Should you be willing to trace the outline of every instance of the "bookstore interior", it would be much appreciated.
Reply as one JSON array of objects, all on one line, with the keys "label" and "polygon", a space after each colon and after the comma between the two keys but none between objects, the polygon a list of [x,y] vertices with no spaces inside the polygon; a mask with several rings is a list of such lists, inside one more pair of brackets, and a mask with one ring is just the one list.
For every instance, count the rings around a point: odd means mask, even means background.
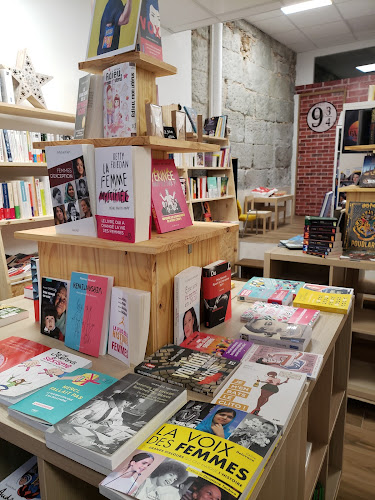
[{"label": "bookstore interior", "polygon": [[[80,500],[106,498],[114,500],[370,500],[374,498],[375,428],[375,73],[375,2],[367,0],[238,0],[234,2],[149,0],[20,1],[0,5],[1,18],[18,20],[3,25],[0,55],[0,499]],[[45,27],[31,35],[30,24]]]}]

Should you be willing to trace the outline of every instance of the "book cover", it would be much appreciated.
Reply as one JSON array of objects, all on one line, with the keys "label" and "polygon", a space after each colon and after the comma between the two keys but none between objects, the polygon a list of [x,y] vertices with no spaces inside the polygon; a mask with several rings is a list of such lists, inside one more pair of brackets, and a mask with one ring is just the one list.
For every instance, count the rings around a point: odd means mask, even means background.
[{"label": "book cover", "polygon": [[287,280],[270,278],[256,277],[252,277],[247,283],[253,286],[263,289],[288,290],[292,292],[294,297],[298,291],[304,284],[304,282],[300,281]]},{"label": "book cover", "polygon": [[158,0],[142,0],[139,22],[139,27],[137,45],[137,50],[156,58],[162,61],[162,52],[160,14],[159,9]]},{"label": "book cover", "polygon": [[37,461],[37,457],[33,456],[29,460],[7,477],[0,482],[0,492],[1,498],[8,500],[25,499],[41,499]]},{"label": "book cover", "polygon": [[347,153],[349,152],[344,150],[346,146],[354,146],[358,144],[358,139],[359,117],[359,110],[358,109],[354,110],[346,110],[345,113],[343,139],[342,143],[343,145],[342,153]]},{"label": "book cover", "polygon": [[267,288],[259,287],[255,285],[251,285],[249,282],[244,285],[240,291],[237,296],[237,300],[242,301],[250,302],[259,301],[263,301],[267,302],[270,296],[275,292],[276,292],[276,288]]},{"label": "book cover", "polygon": [[354,290],[353,288],[345,287],[341,287],[325,285],[315,284],[309,283],[305,283],[303,287],[305,289],[323,293],[340,294],[354,295]]},{"label": "book cover", "polygon": [[40,285],[39,262],[38,258],[33,257],[30,259],[31,273],[31,278],[33,289],[34,313],[35,321],[38,322],[40,321],[40,302],[39,297]]},{"label": "book cover", "polygon": [[247,350],[251,347],[252,343],[239,339],[230,338],[203,332],[196,332],[185,340],[180,346],[183,347],[212,355],[221,356],[231,360],[240,361]]},{"label": "book cover", "polygon": [[150,236],[151,190],[151,150],[141,147],[120,146],[116,147],[95,148],[96,174],[97,220],[98,237],[111,240],[131,243],[148,240]]},{"label": "book cover", "polygon": [[[14,417],[27,422],[32,426],[44,430],[46,425],[54,425],[113,384],[118,380],[105,374],[84,368],[80,368],[58,379],[34,393],[8,408],[9,414]],[[31,422],[36,421],[36,425]]]},{"label": "book cover", "polygon": [[197,133],[197,111],[193,108],[184,106],[184,110],[188,118],[191,125],[192,129],[194,133]]},{"label": "book cover", "polygon": [[278,425],[285,426],[289,419],[295,405],[299,397],[305,386],[306,378],[306,374],[300,373],[294,373],[285,369],[276,367],[270,367],[257,363],[247,362],[241,364],[233,376],[229,378],[224,386],[212,401],[215,404],[227,406],[256,415],[258,415]]},{"label": "book cover", "polygon": [[207,179],[207,188],[208,196],[209,198],[213,198],[220,197],[220,196],[217,183],[217,177],[208,176]]},{"label": "book cover", "polygon": [[312,226],[311,228],[312,230],[314,226],[323,226],[331,228],[333,227],[337,227],[338,218],[329,217],[307,216],[305,216],[305,226]]},{"label": "book cover", "polygon": [[186,405],[143,442],[117,469],[100,483],[99,492],[111,499],[131,498],[142,500],[156,493],[159,498],[177,499],[181,498],[227,500],[243,499],[249,496],[261,472],[281,436],[281,427],[265,419],[220,405],[216,405],[199,401],[189,401]]},{"label": "book cover", "polygon": [[230,319],[231,315],[231,267],[229,262],[220,260],[202,268],[202,291],[204,306],[204,319],[206,327],[211,328]]},{"label": "book cover", "polygon": [[201,284],[202,269],[196,266],[192,266],[177,274],[174,279],[174,344],[179,345],[195,333],[200,331],[200,306]]},{"label": "book cover", "polygon": [[8,304],[0,304],[0,327],[2,327],[29,317],[29,313],[27,310]]},{"label": "book cover", "polygon": [[375,203],[367,202],[350,202],[347,212],[347,229],[345,234],[344,247],[345,250],[353,250],[365,252],[374,253],[375,249],[375,233],[374,229],[375,219]]},{"label": "book cover", "polygon": [[242,358],[242,362],[246,363],[247,362],[260,363],[264,365],[278,367],[298,373],[305,373],[309,378],[316,379],[323,361],[323,356],[319,354],[294,351],[290,349],[281,349],[269,346],[253,344],[253,345]]},{"label": "book cover", "polygon": [[69,290],[70,280],[59,280],[52,278],[42,277],[41,290],[41,333],[43,334],[63,341],[65,338],[66,326],[67,308],[69,297]]},{"label": "book cover", "polygon": [[253,344],[252,342],[249,342],[242,339],[234,339],[233,341],[225,351],[222,356],[228,359],[236,361],[241,361],[246,352],[248,351]]},{"label": "book cover", "polygon": [[318,309],[322,311],[344,314],[348,312],[353,296],[350,294],[324,293],[303,288],[300,289],[295,298],[293,304],[294,306],[314,309]]},{"label": "book cover", "polygon": [[11,336],[0,341],[0,372],[7,370],[33,357],[48,351],[50,348],[36,342],[19,337]]},{"label": "book cover", "polygon": [[50,185],[50,190],[55,223],[56,233],[71,234],[96,237],[95,212],[96,214],[95,179],[94,146],[90,145],[72,145],[68,146],[46,146],[46,155]]},{"label": "book cover", "polygon": [[83,273],[72,272],[71,277],[70,288],[66,326],[65,345],[70,348],[95,357],[106,353],[108,334],[108,325],[111,291],[113,284],[113,277],[96,275]]},{"label": "book cover", "polygon": [[167,344],[153,354],[145,358],[144,362],[134,368],[134,372],[166,382],[184,387],[190,390],[211,396],[216,393],[225,380],[238,366],[238,362],[225,359],[178,346],[171,344]]},{"label": "book cover", "polygon": [[268,297],[267,302],[272,303],[274,303],[282,305],[289,305],[292,303],[293,299],[293,295],[291,291],[289,290],[282,289],[278,289],[274,292]]},{"label": "book cover", "polygon": [[105,138],[118,137],[129,137],[137,135],[136,83],[136,68],[134,63],[129,63],[125,62],[108,68],[103,73],[103,130]]},{"label": "book cover", "polygon": [[[369,187],[375,187],[375,155],[368,155],[365,156],[361,174],[359,182],[359,186],[364,188]],[[374,123],[374,129],[375,127],[375,121]]]},{"label": "book cover", "polygon": [[215,136],[216,134],[218,122],[220,117],[216,116],[217,117],[213,117],[205,119],[204,125],[203,129],[205,134],[211,136]]}]

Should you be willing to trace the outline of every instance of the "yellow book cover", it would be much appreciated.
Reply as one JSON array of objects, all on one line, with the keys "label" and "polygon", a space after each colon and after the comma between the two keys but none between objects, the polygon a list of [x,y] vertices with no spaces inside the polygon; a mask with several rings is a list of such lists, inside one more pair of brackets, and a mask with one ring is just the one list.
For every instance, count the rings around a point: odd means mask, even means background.
[{"label": "yellow book cover", "polygon": [[281,436],[282,427],[258,416],[224,406],[190,400],[184,407],[150,436],[113,472],[100,484],[100,492],[109,498],[132,498],[140,500],[178,500],[182,499],[203,500],[207,494],[214,500],[230,500],[246,498],[257,481]]},{"label": "yellow book cover", "polygon": [[293,302],[293,307],[301,307],[311,309],[317,309],[322,311],[345,314],[347,313],[351,302],[352,296],[351,294],[328,293],[324,293],[301,288],[298,292]]}]

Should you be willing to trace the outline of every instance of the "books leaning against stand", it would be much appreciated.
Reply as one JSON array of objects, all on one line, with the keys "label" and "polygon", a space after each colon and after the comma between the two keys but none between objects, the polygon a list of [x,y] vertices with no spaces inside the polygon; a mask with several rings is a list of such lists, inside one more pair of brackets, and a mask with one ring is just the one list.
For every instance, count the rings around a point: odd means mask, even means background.
[{"label": "books leaning against stand", "polygon": [[60,453],[103,474],[108,474],[122,462],[130,452],[136,448],[145,438],[170,417],[187,401],[186,391],[177,387],[134,374],[128,374],[74,412],[46,431],[45,435],[47,447]]},{"label": "books leaning against stand", "polygon": [[314,326],[318,319],[320,314],[320,310],[306,309],[276,304],[271,304],[263,302],[254,302],[252,306],[243,313],[240,318],[242,322],[247,322],[252,319],[275,320],[291,324],[296,324]]},{"label": "books leaning against stand", "polygon": [[0,498],[12,500],[23,499],[40,499],[41,497],[40,493],[39,478],[37,462],[37,457],[33,456],[20,467],[7,477],[0,482]]},{"label": "books leaning against stand", "polygon": [[11,336],[0,341],[0,373],[31,358],[49,350],[50,348],[36,342],[19,337]]},{"label": "books leaning against stand", "polygon": [[[158,498],[181,498],[228,500],[240,500],[248,497],[278,442],[281,435],[281,426],[260,417],[224,406],[190,400],[186,405],[143,442],[115,471],[102,481],[99,487],[99,492],[111,500],[130,499],[142,500],[150,497],[150,492],[158,494]],[[186,487],[179,492],[178,484]]]},{"label": "books leaning against stand", "polygon": [[7,304],[0,304],[0,327],[2,327],[29,317],[29,313],[27,310]]},{"label": "books leaning against stand", "polygon": [[200,306],[201,284],[202,268],[195,266],[191,266],[177,274],[174,278],[174,345],[180,345],[187,337],[200,330]]},{"label": "books leaning against stand", "polygon": [[79,79],[78,93],[75,126],[74,139],[78,139],[103,137],[103,75],[98,75],[88,74]]},{"label": "books leaning against stand", "polygon": [[40,330],[42,334],[64,341],[66,328],[66,320],[69,295],[69,280],[59,280],[42,276],[41,291],[41,319]]}]

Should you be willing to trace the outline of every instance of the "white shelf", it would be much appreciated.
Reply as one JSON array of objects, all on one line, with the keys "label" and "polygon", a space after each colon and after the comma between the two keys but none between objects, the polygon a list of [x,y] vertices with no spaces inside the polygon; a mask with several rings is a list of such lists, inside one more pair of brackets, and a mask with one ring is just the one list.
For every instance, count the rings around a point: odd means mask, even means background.
[{"label": "white shelf", "polygon": [[19,167],[24,168],[24,167],[31,168],[41,168],[45,169],[47,168],[47,164],[42,162],[36,163],[38,162],[0,162],[0,168],[7,168],[11,167],[15,168]]},{"label": "white shelf", "polygon": [[24,224],[40,222],[46,221],[50,221],[54,219],[53,215],[47,215],[45,216],[39,216],[30,218],[18,219],[4,219],[0,221],[0,226],[5,226],[17,224]]}]

